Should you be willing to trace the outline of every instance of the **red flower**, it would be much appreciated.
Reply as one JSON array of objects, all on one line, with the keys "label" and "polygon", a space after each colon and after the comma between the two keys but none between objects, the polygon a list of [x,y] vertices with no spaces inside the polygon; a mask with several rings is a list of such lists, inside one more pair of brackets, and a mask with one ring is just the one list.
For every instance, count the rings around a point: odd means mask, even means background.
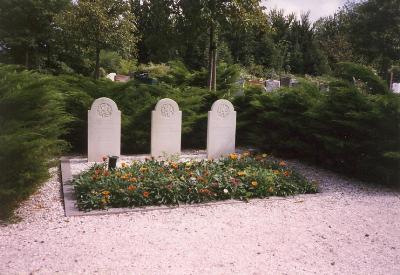
[{"label": "red flower", "polygon": [[143,194],[144,197],[147,198],[149,197],[150,193],[146,191],[144,191]]}]

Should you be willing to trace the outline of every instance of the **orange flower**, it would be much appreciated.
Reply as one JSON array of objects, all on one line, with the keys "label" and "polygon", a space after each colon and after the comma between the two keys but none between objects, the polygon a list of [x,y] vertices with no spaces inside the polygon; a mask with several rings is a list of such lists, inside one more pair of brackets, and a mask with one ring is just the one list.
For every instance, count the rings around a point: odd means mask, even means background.
[{"label": "orange flower", "polygon": [[287,163],[283,161],[281,161],[280,163],[279,161],[279,166],[283,166],[281,167],[287,166]]},{"label": "orange flower", "polygon": [[230,159],[235,160],[239,159],[238,158],[238,155],[236,153],[232,153],[228,156],[230,156]]},{"label": "orange flower", "polygon": [[137,182],[137,178],[133,177],[128,180],[130,182]]},{"label": "orange flower", "polygon": [[199,190],[199,193],[207,195],[211,195],[212,192],[206,188],[203,188]]},{"label": "orange flower", "polygon": [[253,187],[257,187],[258,186],[258,182],[256,181],[252,181],[251,184]]},{"label": "orange flower", "polygon": [[289,177],[291,174],[291,172],[289,171],[285,171],[284,174],[285,177]]},{"label": "orange flower", "polygon": [[124,169],[127,165],[125,162],[122,162],[121,165]]},{"label": "orange flower", "polygon": [[143,194],[144,197],[147,198],[149,197],[150,193],[146,191],[144,191]]},{"label": "orange flower", "polygon": [[274,191],[274,188],[272,186],[268,188],[268,192],[271,193],[275,192]]},{"label": "orange flower", "polygon": [[95,175],[99,175],[101,172],[101,170],[97,169],[95,171]]},{"label": "orange flower", "polygon": [[250,152],[248,151],[247,151],[243,153],[243,156],[246,157],[250,156]]},{"label": "orange flower", "polygon": [[104,171],[103,175],[105,176],[109,176],[110,175],[109,171],[105,170],[107,171]]},{"label": "orange flower", "polygon": [[177,169],[178,168],[178,164],[176,163],[172,163],[171,166],[173,169]]},{"label": "orange flower", "polygon": [[130,191],[134,191],[138,188],[137,187],[133,185],[129,185],[127,189]]},{"label": "orange flower", "polygon": [[101,193],[106,197],[108,197],[110,194],[110,192],[106,190]]}]

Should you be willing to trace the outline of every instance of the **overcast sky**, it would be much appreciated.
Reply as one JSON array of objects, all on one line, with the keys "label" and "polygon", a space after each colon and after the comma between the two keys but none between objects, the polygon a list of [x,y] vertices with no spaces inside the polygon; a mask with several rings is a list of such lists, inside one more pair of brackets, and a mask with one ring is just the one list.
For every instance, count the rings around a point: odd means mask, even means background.
[{"label": "overcast sky", "polygon": [[284,9],[286,13],[294,12],[299,15],[302,11],[305,12],[310,11],[310,17],[312,21],[314,21],[323,16],[327,16],[332,14],[347,1],[345,0],[262,0],[263,4],[269,9],[277,7],[279,9]]}]

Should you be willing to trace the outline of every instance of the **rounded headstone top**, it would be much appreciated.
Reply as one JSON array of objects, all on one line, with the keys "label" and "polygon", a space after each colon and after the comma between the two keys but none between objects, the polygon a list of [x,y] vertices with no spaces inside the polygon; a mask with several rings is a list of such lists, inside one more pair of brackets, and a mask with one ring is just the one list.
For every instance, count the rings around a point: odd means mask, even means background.
[{"label": "rounded headstone top", "polygon": [[155,107],[155,111],[160,113],[162,117],[166,118],[170,118],[174,116],[175,116],[176,113],[179,112],[179,107],[177,103],[173,100],[168,98],[164,98],[164,99],[159,100]]},{"label": "rounded headstone top", "polygon": [[223,118],[227,117],[232,113],[234,112],[234,108],[231,102],[227,100],[223,99],[221,99],[214,102],[211,108],[211,111],[215,112],[219,117]]},{"label": "rounded headstone top", "polygon": [[97,99],[92,103],[91,107],[91,111],[95,111],[97,114],[99,116],[103,118],[111,117],[113,113],[113,112],[118,111],[118,108],[116,104],[113,100],[110,99],[105,97],[102,97]]}]

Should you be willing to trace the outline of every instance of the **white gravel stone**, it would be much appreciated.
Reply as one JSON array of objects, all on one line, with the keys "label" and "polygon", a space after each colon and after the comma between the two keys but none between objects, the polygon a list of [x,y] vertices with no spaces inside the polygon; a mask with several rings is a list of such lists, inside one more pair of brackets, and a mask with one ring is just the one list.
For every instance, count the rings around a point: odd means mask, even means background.
[{"label": "white gravel stone", "polygon": [[[51,169],[53,177],[16,211],[23,220],[18,223],[0,227],[0,274],[181,274],[400,274],[400,194],[380,187],[374,187],[296,162],[289,163],[309,178],[320,182],[321,193],[313,195],[303,195],[281,199],[252,200],[248,203],[214,205],[201,207],[151,211],[99,216],[65,217],[61,197],[58,169]],[[74,174],[89,166],[78,159],[73,162]]]}]

